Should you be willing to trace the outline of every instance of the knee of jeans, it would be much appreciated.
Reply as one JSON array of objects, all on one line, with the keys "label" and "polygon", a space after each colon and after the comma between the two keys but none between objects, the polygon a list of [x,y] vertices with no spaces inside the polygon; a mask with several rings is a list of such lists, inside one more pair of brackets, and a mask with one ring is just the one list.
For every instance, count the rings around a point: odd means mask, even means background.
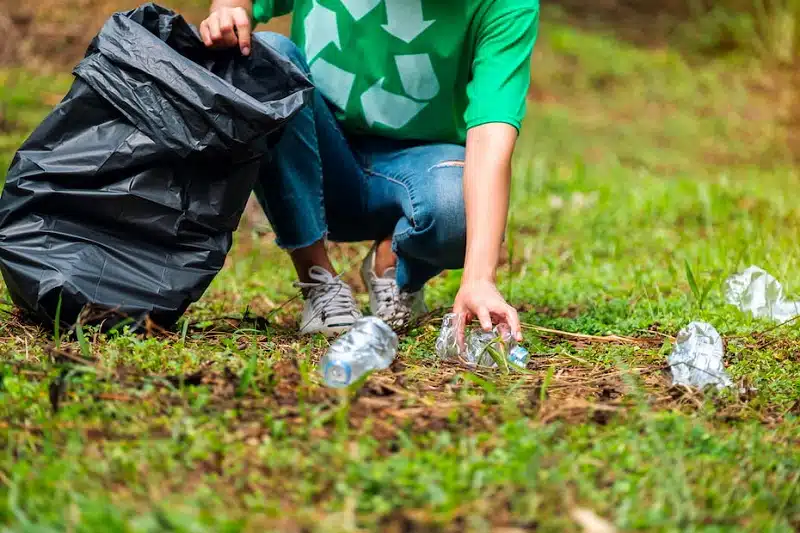
[{"label": "knee of jeans", "polygon": [[286,57],[295,65],[305,73],[309,72],[309,68],[305,58],[305,54],[292,40],[285,36],[274,32],[258,32],[254,34],[256,39],[277,51],[282,55]]},{"label": "knee of jeans", "polygon": [[461,268],[463,265],[466,247],[466,219],[461,172],[460,166],[437,166],[430,171],[432,182],[436,187],[423,198],[414,213],[414,224],[417,232],[427,234],[435,247],[435,263],[440,267],[450,269]]}]

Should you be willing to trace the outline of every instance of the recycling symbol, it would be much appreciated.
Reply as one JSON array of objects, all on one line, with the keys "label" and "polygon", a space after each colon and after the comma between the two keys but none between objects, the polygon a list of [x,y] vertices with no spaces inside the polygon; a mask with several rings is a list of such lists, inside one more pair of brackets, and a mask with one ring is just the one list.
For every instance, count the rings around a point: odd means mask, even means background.
[{"label": "recycling symbol", "polygon": [[[385,78],[380,79],[360,95],[360,101],[366,122],[370,126],[377,124],[393,129],[401,129],[417,116],[440,91],[440,85],[429,54],[395,55],[395,64],[405,94],[395,94],[384,89]],[[318,56],[331,43],[341,51],[341,44],[335,11],[322,6],[317,0],[313,0],[312,7],[304,21],[306,55],[316,86],[328,100],[341,110],[345,110],[350,99],[356,78],[355,74],[333,64]],[[381,26],[387,33],[409,44],[433,24],[436,20],[424,20],[422,9],[422,0],[339,0],[357,23],[384,2],[387,15],[387,23]]]}]

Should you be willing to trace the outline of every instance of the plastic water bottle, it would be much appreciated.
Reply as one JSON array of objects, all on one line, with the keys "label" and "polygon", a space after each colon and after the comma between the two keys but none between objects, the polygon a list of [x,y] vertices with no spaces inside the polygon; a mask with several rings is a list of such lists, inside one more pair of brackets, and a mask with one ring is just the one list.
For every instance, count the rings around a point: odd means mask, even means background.
[{"label": "plastic water bottle", "polygon": [[509,351],[507,358],[508,362],[515,366],[522,368],[526,367],[530,359],[530,354],[527,349],[521,346],[517,345]]},{"label": "plastic water bottle", "polygon": [[375,317],[366,317],[357,321],[349,331],[333,343],[327,353],[320,362],[320,371],[326,385],[335,388],[344,388],[355,382],[368,372],[389,368],[396,355],[398,346],[398,337],[386,323]]},{"label": "plastic water bottle", "polygon": [[523,347],[518,344],[507,325],[503,324],[498,325],[490,332],[485,332],[478,328],[469,328],[465,335],[465,344],[463,348],[459,346],[457,338],[457,330],[463,326],[463,317],[455,314],[449,314],[444,317],[439,337],[436,343],[436,352],[441,359],[461,358],[469,364],[479,366],[496,367],[497,363],[490,350],[505,358],[508,363],[516,367],[525,368],[530,358],[529,352]]}]

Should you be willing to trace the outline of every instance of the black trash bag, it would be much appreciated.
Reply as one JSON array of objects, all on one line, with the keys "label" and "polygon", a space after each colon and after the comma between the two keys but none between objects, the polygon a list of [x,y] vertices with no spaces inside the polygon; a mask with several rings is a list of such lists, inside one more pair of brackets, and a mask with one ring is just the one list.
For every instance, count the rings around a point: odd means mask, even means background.
[{"label": "black trash bag", "polygon": [[12,162],[0,203],[0,269],[14,302],[38,320],[52,324],[60,304],[61,321],[73,324],[85,307],[111,310],[108,324],[125,317],[140,320],[147,316],[162,328],[172,326],[192,303],[199,299],[222,266],[266,153],[277,140],[282,125],[305,105],[312,85],[302,73],[272,49],[254,40],[250,57],[242,57],[238,50],[208,51],[195,30],[181,16],[151,3],[132,11],[113,15],[88,48],[86,56],[74,70],[76,79],[68,94],[21,147]]}]

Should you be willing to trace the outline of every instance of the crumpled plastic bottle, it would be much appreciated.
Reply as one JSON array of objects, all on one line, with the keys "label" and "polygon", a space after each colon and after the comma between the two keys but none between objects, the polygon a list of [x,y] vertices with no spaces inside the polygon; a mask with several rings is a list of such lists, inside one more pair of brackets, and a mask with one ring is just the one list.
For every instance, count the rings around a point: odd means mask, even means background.
[{"label": "crumpled plastic bottle", "polygon": [[703,388],[708,385],[713,385],[720,389],[731,386],[732,382],[723,366],[724,348],[722,339],[714,327],[707,323],[701,322],[692,322],[679,332],[672,353],[667,359],[672,371],[674,385],[684,385],[694,387]]},{"label": "crumpled plastic bottle", "polygon": [[476,366],[497,367],[499,362],[504,360],[513,367],[525,368],[530,358],[529,352],[517,343],[507,325],[501,324],[495,327],[492,332],[486,332],[478,328],[468,328],[465,333],[464,346],[461,346],[457,337],[459,329],[463,327],[464,316],[450,313],[444,316],[439,336],[436,342],[436,353],[440,359],[454,359],[459,358],[468,364]]},{"label": "crumpled plastic bottle", "polygon": [[726,300],[729,304],[736,305],[741,311],[750,312],[755,318],[765,318],[780,322],[786,322],[800,315],[800,302],[786,300],[783,293],[783,288],[780,282],[767,272],[757,266],[751,266],[743,272],[730,277],[726,282]]},{"label": "crumpled plastic bottle", "polygon": [[324,381],[327,386],[335,388],[344,388],[355,382],[368,372],[386,369],[391,365],[396,355],[398,346],[398,337],[386,323],[375,317],[365,317],[358,320],[349,331],[333,343],[326,354],[322,359],[319,367]]}]

